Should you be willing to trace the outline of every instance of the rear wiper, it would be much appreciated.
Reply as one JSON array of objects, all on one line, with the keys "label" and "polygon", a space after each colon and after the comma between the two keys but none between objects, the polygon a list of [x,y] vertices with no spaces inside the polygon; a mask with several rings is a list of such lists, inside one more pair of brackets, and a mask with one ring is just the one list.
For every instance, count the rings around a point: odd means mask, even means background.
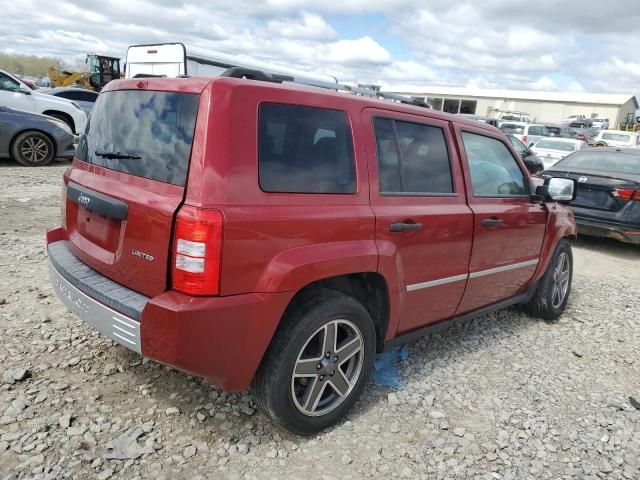
[{"label": "rear wiper", "polygon": [[142,159],[141,156],[134,155],[118,152],[112,152],[100,150],[96,150],[94,153],[98,156],[109,159]]}]

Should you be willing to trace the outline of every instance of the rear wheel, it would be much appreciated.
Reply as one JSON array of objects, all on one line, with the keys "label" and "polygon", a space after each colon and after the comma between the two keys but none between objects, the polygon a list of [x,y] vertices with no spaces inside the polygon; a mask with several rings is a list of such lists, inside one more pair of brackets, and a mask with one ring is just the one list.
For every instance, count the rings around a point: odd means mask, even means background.
[{"label": "rear wheel", "polygon": [[13,142],[12,147],[12,155],[14,159],[22,165],[35,167],[45,165],[51,162],[55,153],[55,148],[51,139],[41,132],[33,131],[26,131],[18,135]]},{"label": "rear wheel", "polygon": [[375,354],[376,336],[372,319],[363,305],[353,298],[333,290],[323,289],[306,298],[286,314],[253,382],[252,391],[261,410],[280,427],[299,435],[309,435],[327,428],[342,418],[357,400],[367,382]]},{"label": "rear wheel", "polygon": [[530,315],[550,321],[555,320],[563,313],[571,290],[573,267],[572,253],[570,244],[566,239],[562,239],[558,244],[547,270],[539,282],[535,292],[531,300],[523,306],[524,310]]}]

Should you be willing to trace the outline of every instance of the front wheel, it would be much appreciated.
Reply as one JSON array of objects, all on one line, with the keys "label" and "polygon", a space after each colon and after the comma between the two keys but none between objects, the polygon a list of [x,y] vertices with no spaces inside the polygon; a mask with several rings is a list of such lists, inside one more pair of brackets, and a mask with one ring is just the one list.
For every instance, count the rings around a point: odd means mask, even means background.
[{"label": "front wheel", "polygon": [[16,161],[23,165],[36,167],[46,165],[51,162],[54,157],[55,152],[55,148],[53,143],[49,137],[42,133],[37,131],[27,131],[19,134],[12,143],[12,155]]},{"label": "front wheel", "polygon": [[556,320],[562,314],[565,309],[571,289],[573,269],[573,262],[571,246],[568,240],[562,239],[558,244],[546,272],[540,280],[533,296],[529,302],[522,307],[531,316],[541,318],[548,321]]},{"label": "front wheel", "polygon": [[308,435],[318,432],[334,424],[344,416],[357,400],[367,382],[375,354],[376,334],[371,316],[362,304],[353,298],[333,290],[323,289],[306,298],[287,312],[257,373],[252,386],[252,392],[260,409],[279,426],[295,434]]}]

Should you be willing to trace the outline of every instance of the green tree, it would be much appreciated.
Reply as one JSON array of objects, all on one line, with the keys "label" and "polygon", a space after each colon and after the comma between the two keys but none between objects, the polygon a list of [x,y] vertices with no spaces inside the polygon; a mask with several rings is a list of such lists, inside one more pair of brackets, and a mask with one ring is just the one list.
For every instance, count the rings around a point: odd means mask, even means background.
[{"label": "green tree", "polygon": [[50,57],[43,57],[31,55],[24,55],[0,53],[0,68],[14,74],[20,75],[40,77],[47,76],[49,66],[59,68],[65,68],[63,62],[60,58]]}]

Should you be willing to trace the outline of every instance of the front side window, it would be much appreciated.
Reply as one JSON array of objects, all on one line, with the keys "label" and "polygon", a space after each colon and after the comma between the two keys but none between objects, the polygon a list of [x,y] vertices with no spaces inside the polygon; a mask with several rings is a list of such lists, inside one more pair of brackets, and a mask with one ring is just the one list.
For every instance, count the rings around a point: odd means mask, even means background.
[{"label": "front side window", "polygon": [[345,194],[356,193],[355,164],[351,128],[347,114],[342,111],[307,106],[265,103],[261,105],[259,111],[259,184],[264,192]]},{"label": "front side window", "polygon": [[500,140],[463,131],[462,136],[470,172],[473,194],[477,196],[494,197],[520,195],[526,195],[523,174],[514,158],[506,146]]},{"label": "front side window", "polygon": [[514,149],[519,155],[524,156],[526,155],[527,151],[527,149],[525,145],[520,141],[516,138],[510,135],[506,137],[510,140],[510,141]]},{"label": "front side window", "polygon": [[0,73],[0,90],[13,91],[18,91],[20,88],[20,84],[16,81],[7,75]]},{"label": "front side window", "polygon": [[432,194],[450,194],[454,192],[448,151],[444,134],[441,128],[422,124],[393,120],[386,118],[374,118],[374,124],[379,172],[379,186],[381,194],[415,194],[419,195]]}]

